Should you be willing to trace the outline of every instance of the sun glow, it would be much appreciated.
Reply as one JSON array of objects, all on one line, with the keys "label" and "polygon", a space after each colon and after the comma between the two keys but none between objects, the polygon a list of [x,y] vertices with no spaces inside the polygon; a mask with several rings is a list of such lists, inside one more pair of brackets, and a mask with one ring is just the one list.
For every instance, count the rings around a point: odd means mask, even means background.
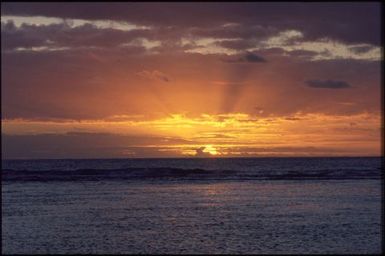
[{"label": "sun glow", "polygon": [[[180,113],[158,118],[147,118],[140,116],[115,116],[108,119],[101,120],[61,121],[3,120],[1,129],[12,138],[22,135],[31,137],[35,140],[40,139],[36,131],[45,134],[58,133],[56,137],[49,137],[59,140],[55,143],[65,143],[69,140],[79,141],[98,140],[97,144],[107,140],[112,140],[111,144],[117,148],[114,156],[135,157],[149,156],[162,157],[215,157],[288,156],[303,155],[307,156],[340,155],[362,155],[362,149],[372,155],[379,151],[379,142],[381,121],[379,116],[366,113],[347,116],[342,116],[298,113],[292,116],[264,117],[242,113],[218,114],[202,114],[195,117]],[[358,144],[361,150],[355,150]]]},{"label": "sun glow", "polygon": [[216,148],[215,148],[211,145],[206,145],[203,151],[204,152],[209,153],[211,155],[217,155],[218,153]]}]

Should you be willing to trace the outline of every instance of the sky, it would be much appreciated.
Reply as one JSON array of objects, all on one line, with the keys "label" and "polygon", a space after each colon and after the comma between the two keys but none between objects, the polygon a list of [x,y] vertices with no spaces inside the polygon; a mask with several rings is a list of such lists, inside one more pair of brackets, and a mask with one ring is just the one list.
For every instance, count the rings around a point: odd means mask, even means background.
[{"label": "sky", "polygon": [[381,156],[381,64],[383,60],[381,41],[381,6],[379,2],[301,3],[258,2],[242,3],[55,3],[21,3],[1,2],[1,71],[2,157],[6,159],[191,157],[352,156]]}]

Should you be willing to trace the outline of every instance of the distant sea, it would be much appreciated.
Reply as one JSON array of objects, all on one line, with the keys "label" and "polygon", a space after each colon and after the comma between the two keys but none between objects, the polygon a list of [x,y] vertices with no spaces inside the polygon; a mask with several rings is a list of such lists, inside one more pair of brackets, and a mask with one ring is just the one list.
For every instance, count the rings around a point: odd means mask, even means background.
[{"label": "distant sea", "polygon": [[246,253],[267,254],[288,253],[292,254],[311,253],[381,253],[381,181],[383,169],[381,157],[350,157],[310,158],[201,158],[167,159],[103,159],[81,160],[2,160],[2,252],[7,254],[30,253],[163,253],[171,254],[196,253]]}]

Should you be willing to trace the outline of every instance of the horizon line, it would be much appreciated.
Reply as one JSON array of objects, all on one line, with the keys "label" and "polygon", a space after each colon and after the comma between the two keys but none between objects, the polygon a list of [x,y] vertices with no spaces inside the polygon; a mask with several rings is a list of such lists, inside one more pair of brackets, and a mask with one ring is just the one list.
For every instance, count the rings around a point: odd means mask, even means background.
[{"label": "horizon line", "polygon": [[36,161],[43,160],[139,160],[150,159],[154,160],[163,159],[167,160],[168,159],[241,159],[264,158],[380,158],[385,156],[380,155],[378,156],[255,156],[225,157],[197,157],[193,156],[189,157],[145,157],[125,158],[121,158],[117,157],[113,158],[12,158],[6,159],[2,158],[1,161],[19,161],[38,160]]}]

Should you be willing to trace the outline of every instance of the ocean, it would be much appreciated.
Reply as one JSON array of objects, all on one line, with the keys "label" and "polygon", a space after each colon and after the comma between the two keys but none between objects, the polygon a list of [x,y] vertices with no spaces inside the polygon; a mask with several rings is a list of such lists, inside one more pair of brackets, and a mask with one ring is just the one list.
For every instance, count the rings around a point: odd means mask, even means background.
[{"label": "ocean", "polygon": [[86,253],[100,254],[105,253],[120,254],[141,253],[145,254],[224,253],[241,254],[245,253],[260,254],[344,253],[380,253],[382,249],[382,224],[381,220],[382,198],[382,159],[378,157],[310,158],[196,158],[174,159],[104,159],[82,160],[2,160],[2,252],[6,254],[58,253],[63,254]]}]

